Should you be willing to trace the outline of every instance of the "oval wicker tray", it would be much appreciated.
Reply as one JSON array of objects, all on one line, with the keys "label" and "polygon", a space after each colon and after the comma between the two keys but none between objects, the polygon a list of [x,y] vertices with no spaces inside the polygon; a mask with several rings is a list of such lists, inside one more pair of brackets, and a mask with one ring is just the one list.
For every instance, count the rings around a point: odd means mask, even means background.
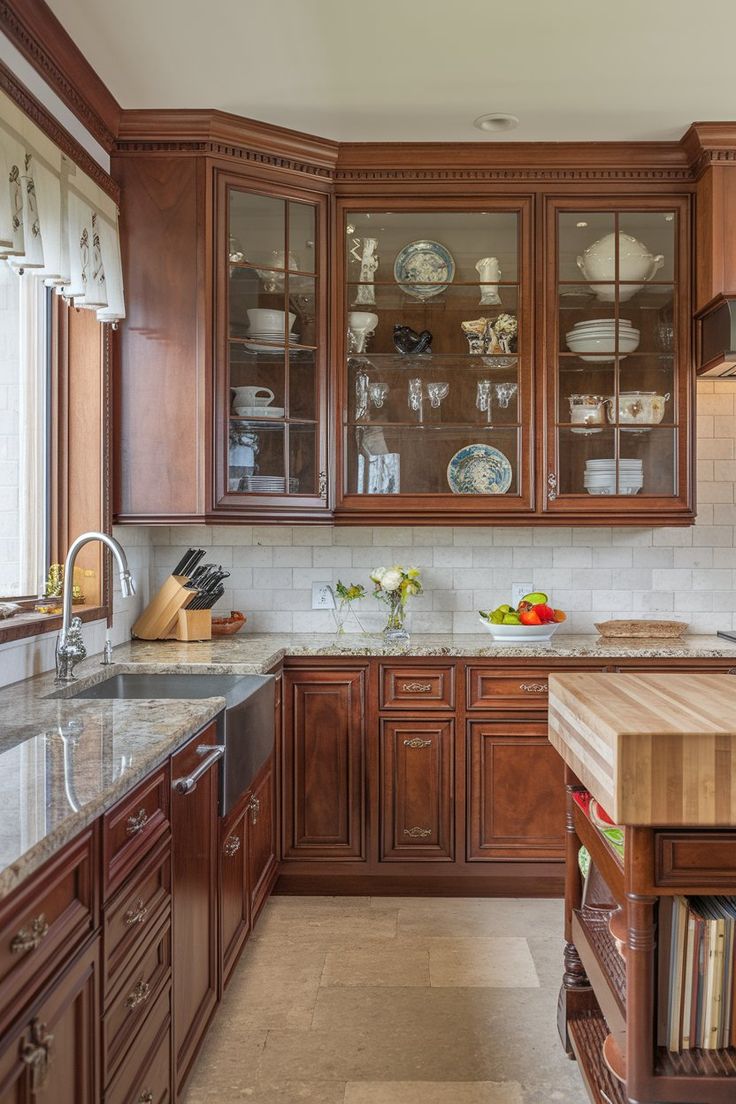
[{"label": "oval wicker tray", "polygon": [[676,621],[658,620],[610,620],[594,625],[603,638],[647,638],[672,639],[682,637],[688,629],[688,623]]}]

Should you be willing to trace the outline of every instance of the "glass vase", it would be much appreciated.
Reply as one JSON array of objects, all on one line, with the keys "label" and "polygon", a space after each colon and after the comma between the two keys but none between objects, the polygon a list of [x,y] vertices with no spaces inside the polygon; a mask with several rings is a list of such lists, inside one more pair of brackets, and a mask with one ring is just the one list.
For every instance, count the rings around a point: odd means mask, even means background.
[{"label": "glass vase", "polygon": [[336,635],[340,636],[348,632],[352,632],[365,633],[365,630],[355,610],[351,607],[351,603],[343,598],[339,603],[336,609],[332,610],[336,628]]},{"label": "glass vase", "polygon": [[383,632],[384,638],[388,641],[398,643],[409,641],[409,635],[406,622],[407,617],[406,604],[400,593],[397,593],[389,599],[389,613],[387,623]]}]

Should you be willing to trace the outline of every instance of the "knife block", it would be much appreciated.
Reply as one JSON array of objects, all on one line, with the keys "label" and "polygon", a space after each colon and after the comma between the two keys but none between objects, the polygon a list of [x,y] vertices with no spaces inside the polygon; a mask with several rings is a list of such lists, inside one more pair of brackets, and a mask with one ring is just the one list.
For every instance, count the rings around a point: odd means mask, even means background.
[{"label": "knife block", "polygon": [[176,639],[183,642],[211,640],[212,634],[212,614],[210,609],[196,610],[181,609],[178,613],[176,627],[169,639]]},{"label": "knife block", "polygon": [[[188,578],[183,576],[169,576],[133,626],[132,631],[133,636],[145,640],[169,639],[178,627],[180,614],[196,594],[196,591],[187,589]],[[190,611],[194,613],[205,613],[210,617],[210,611]]]}]

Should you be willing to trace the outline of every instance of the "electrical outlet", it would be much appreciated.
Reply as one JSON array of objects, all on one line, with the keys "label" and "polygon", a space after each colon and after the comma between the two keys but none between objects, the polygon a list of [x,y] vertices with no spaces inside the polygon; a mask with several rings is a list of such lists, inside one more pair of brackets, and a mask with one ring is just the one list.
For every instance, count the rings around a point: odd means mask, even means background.
[{"label": "electrical outlet", "polygon": [[334,593],[331,583],[327,582],[312,582],[312,609],[315,610],[327,609],[328,610],[336,608]]},{"label": "electrical outlet", "polygon": [[525,595],[533,592],[534,588],[533,582],[522,582],[518,583],[512,583],[511,590],[511,603],[514,608],[518,607],[519,602],[523,599]]}]

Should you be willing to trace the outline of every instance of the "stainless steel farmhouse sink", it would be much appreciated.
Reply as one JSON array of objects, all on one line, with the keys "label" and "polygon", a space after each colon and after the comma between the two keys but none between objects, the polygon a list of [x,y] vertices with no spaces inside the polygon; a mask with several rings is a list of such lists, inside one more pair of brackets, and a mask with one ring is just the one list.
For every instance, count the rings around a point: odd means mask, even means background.
[{"label": "stainless steel farmhouse sink", "polygon": [[219,724],[218,741],[225,745],[224,768],[222,772],[221,815],[227,814],[251,783],[274,747],[274,716],[275,684],[273,676],[228,674],[152,673],[122,672],[93,684],[55,695],[67,699],[125,700],[198,699],[213,697],[223,697],[227,706]]}]

